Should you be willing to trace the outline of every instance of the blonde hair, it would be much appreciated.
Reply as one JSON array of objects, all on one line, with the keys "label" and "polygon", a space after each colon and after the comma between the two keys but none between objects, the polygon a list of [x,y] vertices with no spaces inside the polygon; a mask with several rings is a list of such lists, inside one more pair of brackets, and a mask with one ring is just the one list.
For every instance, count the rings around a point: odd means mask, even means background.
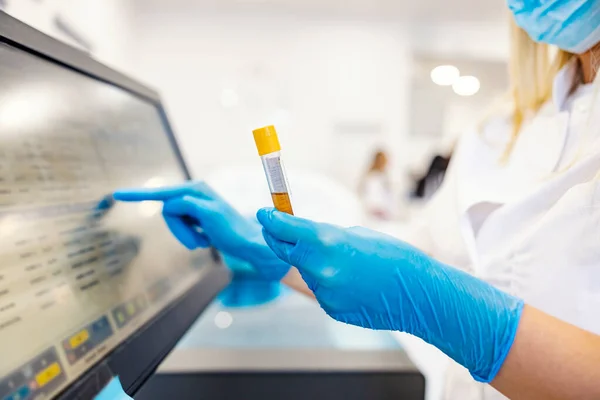
[{"label": "blonde hair", "polygon": [[545,44],[535,42],[511,19],[510,37],[511,51],[509,65],[509,73],[510,87],[508,96],[512,104],[512,133],[503,157],[503,161],[507,160],[515,143],[524,122],[527,117],[536,113],[552,96],[553,82],[557,74],[575,55],[571,53],[553,48]]}]

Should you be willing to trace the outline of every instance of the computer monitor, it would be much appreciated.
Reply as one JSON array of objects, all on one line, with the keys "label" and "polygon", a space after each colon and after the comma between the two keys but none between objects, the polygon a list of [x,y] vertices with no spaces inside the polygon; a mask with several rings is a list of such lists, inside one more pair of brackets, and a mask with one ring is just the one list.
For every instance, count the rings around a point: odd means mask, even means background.
[{"label": "computer monitor", "polygon": [[161,217],[161,205],[156,203],[114,204],[109,193],[120,187],[143,187],[178,184],[190,178],[156,93],[134,81],[101,65],[84,54],[44,35],[0,12],[0,399],[92,398],[112,376],[119,375],[130,395],[136,391],[208,303],[227,282],[227,274],[211,250],[188,251],[171,236]]}]

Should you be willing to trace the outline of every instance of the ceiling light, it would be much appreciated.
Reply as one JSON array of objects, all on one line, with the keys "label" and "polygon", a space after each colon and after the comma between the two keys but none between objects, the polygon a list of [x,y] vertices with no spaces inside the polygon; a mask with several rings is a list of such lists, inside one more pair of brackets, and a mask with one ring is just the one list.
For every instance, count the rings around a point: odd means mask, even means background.
[{"label": "ceiling light", "polygon": [[480,87],[480,81],[476,77],[472,76],[461,76],[452,86],[455,93],[461,96],[470,96],[475,94],[479,91]]},{"label": "ceiling light", "polygon": [[433,69],[430,74],[432,81],[438,85],[443,86],[448,86],[453,84],[460,76],[460,72],[458,68],[454,66],[450,65],[442,65]]}]

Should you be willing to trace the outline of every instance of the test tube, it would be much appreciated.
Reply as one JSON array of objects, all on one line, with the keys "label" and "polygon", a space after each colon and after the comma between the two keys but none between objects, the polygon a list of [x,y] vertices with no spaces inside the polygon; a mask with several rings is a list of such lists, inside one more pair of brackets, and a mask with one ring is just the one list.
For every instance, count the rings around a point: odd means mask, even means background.
[{"label": "test tube", "polygon": [[253,131],[254,138],[258,152],[261,158],[271,194],[272,200],[274,205],[277,210],[293,215],[293,211],[289,193],[289,188],[283,165],[281,159],[281,149],[276,130],[274,126],[267,126]]}]

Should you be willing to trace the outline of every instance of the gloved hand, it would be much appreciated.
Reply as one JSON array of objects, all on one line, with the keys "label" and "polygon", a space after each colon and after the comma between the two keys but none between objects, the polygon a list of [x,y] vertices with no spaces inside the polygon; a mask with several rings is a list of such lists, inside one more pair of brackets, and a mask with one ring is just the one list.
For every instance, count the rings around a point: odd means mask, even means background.
[{"label": "gloved hand", "polygon": [[432,344],[469,370],[475,379],[482,382],[490,382],[498,372],[513,342],[523,306],[523,301],[504,293],[466,273],[440,263],[413,247],[392,237],[362,228],[345,229],[326,224],[312,222],[269,209],[261,209],[257,215],[267,243],[278,256],[287,263],[296,266],[326,313],[336,320],[366,328],[402,331],[415,335]]},{"label": "gloved hand", "polygon": [[259,275],[267,279],[279,280],[285,276],[289,269],[289,265],[279,260],[267,246],[261,233],[261,227],[256,220],[244,217],[204,182],[189,182],[178,186],[161,188],[128,189],[116,191],[113,195],[115,200],[131,202],[144,201],[160,201],[164,202],[163,215],[167,225],[175,237],[190,250],[212,246],[218,250],[230,256],[249,262],[256,270]]}]

